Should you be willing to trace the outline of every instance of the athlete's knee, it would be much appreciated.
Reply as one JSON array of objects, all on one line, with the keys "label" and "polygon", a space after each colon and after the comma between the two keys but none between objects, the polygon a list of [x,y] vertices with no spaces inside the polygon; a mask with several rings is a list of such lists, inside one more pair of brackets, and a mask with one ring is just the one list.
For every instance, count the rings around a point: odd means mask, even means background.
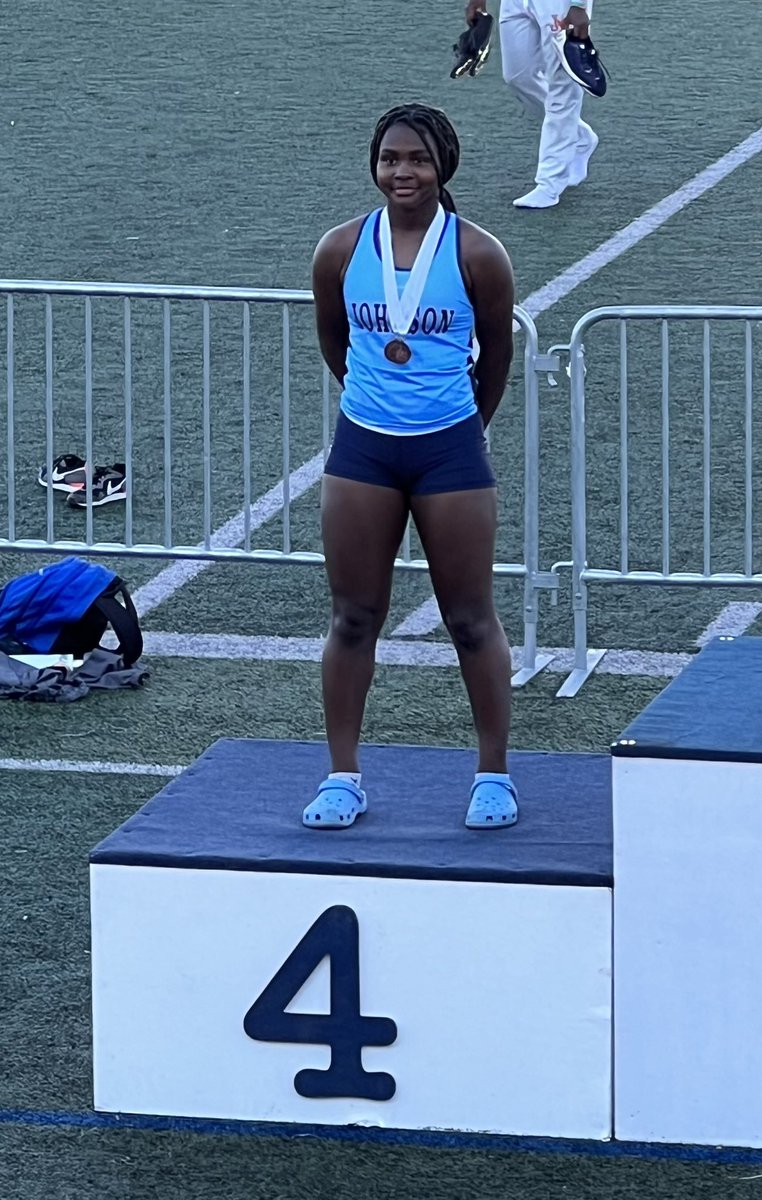
[{"label": "athlete's knee", "polygon": [[347,649],[366,649],[374,645],[382,628],[386,613],[382,606],[365,605],[344,599],[334,599],[331,623],[331,634]]},{"label": "athlete's knee", "polygon": [[494,613],[455,608],[444,613],[444,622],[455,647],[459,652],[470,653],[479,653],[495,635],[498,630],[498,625]]}]

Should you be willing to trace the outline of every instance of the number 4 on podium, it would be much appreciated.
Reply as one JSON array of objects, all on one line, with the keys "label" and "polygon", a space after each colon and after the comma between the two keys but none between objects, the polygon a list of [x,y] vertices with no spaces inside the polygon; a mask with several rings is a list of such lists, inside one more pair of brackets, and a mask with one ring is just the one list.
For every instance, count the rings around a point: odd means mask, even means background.
[{"label": "number 4 on podium", "polygon": [[[328,1070],[305,1069],[298,1072],[294,1080],[295,1091],[307,1098],[360,1098],[379,1101],[391,1100],[397,1087],[392,1075],[382,1072],[367,1072],[362,1065],[362,1048],[390,1046],[397,1038],[397,1024],[390,1018],[362,1016],[360,1009],[359,930],[356,913],[348,907],[336,905],[326,910],[313,924],[245,1015],[244,1032],[254,1040],[269,1042],[328,1045],[332,1051]],[[330,1012],[326,1015],[285,1012],[286,1008],[325,957],[330,960]]]}]

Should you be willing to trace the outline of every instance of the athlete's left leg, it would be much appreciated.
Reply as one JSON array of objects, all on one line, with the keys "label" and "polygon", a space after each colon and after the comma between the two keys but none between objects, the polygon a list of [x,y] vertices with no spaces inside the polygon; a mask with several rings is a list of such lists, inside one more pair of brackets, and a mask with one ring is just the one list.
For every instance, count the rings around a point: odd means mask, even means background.
[{"label": "athlete's left leg", "polygon": [[536,180],[539,185],[559,194],[569,185],[581,182],[586,173],[588,160],[599,141],[589,125],[582,121],[583,88],[566,74],[559,61],[553,38],[553,26],[568,9],[567,0],[530,0],[540,28],[541,50],[547,93]]},{"label": "athlete's left leg", "polygon": [[471,490],[420,495],[411,497],[411,511],[429,564],[433,588],[446,626],[454,644],[469,698],[478,739],[480,772],[505,773],[509,732],[511,661],[509,644],[495,611],[493,595],[493,567],[496,524],[496,488],[486,487]]}]

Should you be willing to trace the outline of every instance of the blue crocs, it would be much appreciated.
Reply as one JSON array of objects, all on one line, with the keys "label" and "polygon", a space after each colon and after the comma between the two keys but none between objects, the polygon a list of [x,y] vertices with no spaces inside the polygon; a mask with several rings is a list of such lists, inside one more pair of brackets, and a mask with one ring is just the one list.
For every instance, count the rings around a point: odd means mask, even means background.
[{"label": "blue crocs", "polygon": [[348,780],[332,779],[328,778],[321,783],[315,799],[303,811],[303,823],[306,827],[325,829],[343,829],[352,825],[356,817],[367,810],[367,802],[365,792]]},{"label": "blue crocs", "polygon": [[503,775],[494,775],[481,778],[473,784],[470,794],[470,802],[465,821],[467,827],[473,829],[494,829],[514,825],[518,819],[517,792],[513,781]]}]

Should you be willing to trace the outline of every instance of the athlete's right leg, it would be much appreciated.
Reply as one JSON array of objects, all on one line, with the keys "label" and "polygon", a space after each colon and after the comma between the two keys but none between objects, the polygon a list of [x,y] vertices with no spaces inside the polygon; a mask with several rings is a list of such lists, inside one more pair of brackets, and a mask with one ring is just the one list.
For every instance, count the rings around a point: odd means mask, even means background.
[{"label": "athlete's right leg", "polygon": [[583,141],[581,115],[584,92],[580,85],[570,78],[562,68],[553,44],[551,25],[549,21],[542,31],[543,49],[545,63],[544,72],[547,89],[546,105],[541,137],[536,180],[537,184],[559,195],[569,184],[576,157]]},{"label": "athlete's right leg", "polygon": [[538,23],[543,75],[547,91],[536,181],[538,185],[560,194],[567,186],[581,183],[587,172],[587,162],[599,141],[593,131],[581,118],[584,91],[564,70],[560,62],[553,34],[561,11],[565,12],[568,8],[567,0],[529,0]]},{"label": "athlete's right leg", "polygon": [[407,502],[402,492],[390,487],[374,485],[328,474],[323,477],[321,513],[323,543],[332,602],[331,624],[322,659],[323,696],[326,732],[333,772],[358,772],[358,747],[366,699],[374,673],[376,643],[387,614],[391,592],[394,560],[402,539],[408,515]]}]

